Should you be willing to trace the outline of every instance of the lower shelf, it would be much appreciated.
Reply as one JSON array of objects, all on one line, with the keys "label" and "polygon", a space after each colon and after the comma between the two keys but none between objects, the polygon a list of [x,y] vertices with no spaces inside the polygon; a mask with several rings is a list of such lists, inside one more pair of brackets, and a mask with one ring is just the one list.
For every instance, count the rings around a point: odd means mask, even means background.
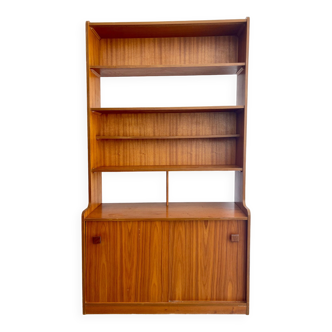
[{"label": "lower shelf", "polygon": [[170,302],[148,303],[86,303],[84,307],[84,313],[87,314],[248,314],[247,309],[247,304],[244,302],[219,302],[201,301],[197,302],[194,301],[190,302]]}]

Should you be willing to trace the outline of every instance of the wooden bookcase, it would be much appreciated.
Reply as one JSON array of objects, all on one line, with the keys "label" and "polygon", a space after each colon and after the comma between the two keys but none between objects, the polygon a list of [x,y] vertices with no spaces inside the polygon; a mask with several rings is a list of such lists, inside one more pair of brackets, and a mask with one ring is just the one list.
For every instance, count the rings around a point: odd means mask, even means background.
[{"label": "wooden bookcase", "polygon": [[[86,23],[87,89],[89,198],[88,208],[82,212],[83,314],[118,313],[196,313],[249,314],[249,263],[250,213],[245,203],[246,145],[249,22],[248,18],[240,20],[131,23]],[[172,75],[237,75],[236,106],[218,105],[214,107],[169,107],[101,108],[100,97],[100,77],[141,76],[167,76]],[[234,202],[204,203],[172,203],[168,201],[168,172],[173,171],[235,171]],[[102,172],[132,172],[136,171],[164,171],[166,175],[166,203],[102,203]]]}]

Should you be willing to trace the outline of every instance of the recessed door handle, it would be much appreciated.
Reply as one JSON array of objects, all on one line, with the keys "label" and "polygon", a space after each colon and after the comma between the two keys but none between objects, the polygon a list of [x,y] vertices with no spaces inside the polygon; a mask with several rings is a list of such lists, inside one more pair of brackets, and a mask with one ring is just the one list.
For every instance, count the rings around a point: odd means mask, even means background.
[{"label": "recessed door handle", "polygon": [[239,242],[239,234],[231,234],[231,242]]},{"label": "recessed door handle", "polygon": [[101,236],[97,236],[92,238],[93,242],[93,244],[100,244],[101,242]]}]

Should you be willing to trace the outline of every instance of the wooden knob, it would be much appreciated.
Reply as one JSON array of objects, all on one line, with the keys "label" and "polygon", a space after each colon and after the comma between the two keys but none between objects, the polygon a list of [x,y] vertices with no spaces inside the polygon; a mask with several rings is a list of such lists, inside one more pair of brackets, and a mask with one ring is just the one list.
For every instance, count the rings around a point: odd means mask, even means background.
[{"label": "wooden knob", "polygon": [[231,242],[239,242],[239,234],[231,234]]},{"label": "wooden knob", "polygon": [[92,238],[93,242],[93,244],[100,244],[101,242],[101,237],[99,236],[94,237]]}]

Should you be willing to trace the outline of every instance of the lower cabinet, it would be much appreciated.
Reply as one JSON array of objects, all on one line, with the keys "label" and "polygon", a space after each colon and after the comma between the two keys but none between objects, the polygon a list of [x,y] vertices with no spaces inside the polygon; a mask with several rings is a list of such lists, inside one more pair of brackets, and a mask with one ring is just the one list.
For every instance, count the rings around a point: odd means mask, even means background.
[{"label": "lower cabinet", "polygon": [[182,220],[178,221],[86,221],[85,282],[85,303],[149,303],[197,301],[246,301],[246,281],[247,275],[246,262],[247,222],[243,220],[215,221]]}]

